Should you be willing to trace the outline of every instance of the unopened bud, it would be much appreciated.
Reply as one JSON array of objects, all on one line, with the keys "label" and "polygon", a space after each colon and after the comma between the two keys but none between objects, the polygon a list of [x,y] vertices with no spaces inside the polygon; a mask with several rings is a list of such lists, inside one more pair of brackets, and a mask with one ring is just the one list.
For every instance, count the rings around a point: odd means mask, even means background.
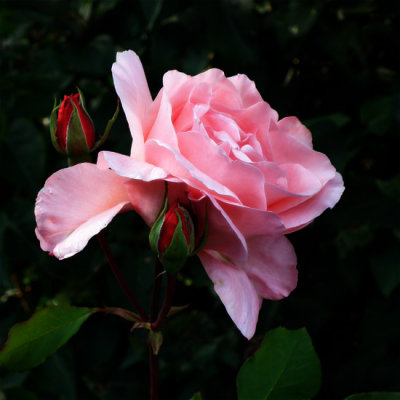
[{"label": "unopened bud", "polygon": [[149,236],[151,248],[156,252],[168,273],[174,274],[183,266],[187,258],[194,254],[195,246],[195,231],[192,219],[188,210],[182,206],[176,201],[169,209],[163,210],[153,225]]},{"label": "unopened bud", "polygon": [[84,106],[80,93],[68,96],[64,96],[64,100],[57,106],[53,108],[50,119],[50,128],[53,145],[57,150],[71,158],[80,158],[83,156],[88,155],[93,148],[95,143],[95,129],[92,121]]}]

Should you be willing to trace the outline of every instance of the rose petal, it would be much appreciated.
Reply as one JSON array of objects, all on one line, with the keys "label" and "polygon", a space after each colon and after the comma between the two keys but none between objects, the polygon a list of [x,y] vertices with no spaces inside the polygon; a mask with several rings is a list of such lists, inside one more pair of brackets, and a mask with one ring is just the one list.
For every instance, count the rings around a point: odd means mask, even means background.
[{"label": "rose petal", "polygon": [[302,141],[298,140],[289,134],[279,130],[272,129],[269,134],[271,156],[271,160],[279,165],[284,164],[299,164],[310,171],[315,176],[319,179],[322,185],[323,185],[334,177],[336,171],[330,162],[327,156],[310,148]]},{"label": "rose petal", "polygon": [[312,196],[320,190],[322,186],[320,179],[305,168],[299,164],[289,163],[291,164],[280,164],[279,167],[285,172],[287,185],[287,190],[292,193],[304,195],[308,196]]},{"label": "rose petal", "polygon": [[179,107],[179,105],[186,103],[188,97],[191,90],[193,86],[192,77],[176,70],[172,70],[165,73],[163,77],[163,88],[167,93],[170,100],[174,107],[174,109]]},{"label": "rose petal", "polygon": [[149,182],[149,181],[161,179],[165,179],[168,175],[164,170],[146,162],[138,160],[128,156],[113,152],[107,151],[103,151],[98,154],[98,159],[97,164],[100,169],[110,168],[118,174],[123,177]]},{"label": "rose petal", "polygon": [[160,103],[157,114],[154,121],[146,140],[156,139],[172,148],[176,149],[178,148],[176,134],[174,126],[172,123],[172,108],[168,97],[165,91],[161,91],[159,95],[161,98]]},{"label": "rose petal", "polygon": [[146,160],[151,163],[157,166],[174,177],[194,188],[213,195],[223,197],[234,201],[238,201],[237,196],[225,186],[216,181],[198,169],[189,161],[185,158],[176,150],[156,140],[153,139],[146,142],[145,146],[146,154]]},{"label": "rose petal", "polygon": [[312,148],[312,137],[310,131],[299,121],[297,117],[285,117],[278,122],[278,127],[279,131],[291,136],[304,143],[307,147]]},{"label": "rose petal", "polygon": [[142,65],[139,58],[134,52],[129,50],[117,54],[117,59],[112,68],[112,72],[116,91],[121,100],[122,105],[129,125],[132,137],[132,145],[131,152],[132,156],[139,160],[144,160],[144,143],[143,138],[145,133],[144,124],[147,112],[151,106],[152,100]]},{"label": "rose petal", "polygon": [[242,103],[242,107],[245,108],[249,107],[258,102],[263,101],[261,96],[256,88],[255,83],[249,79],[246,75],[242,74],[238,74],[238,75],[227,78],[231,82],[232,82],[235,87],[238,91],[240,95]]},{"label": "rose petal", "polygon": [[235,87],[231,81],[227,79],[222,79],[214,85],[212,89],[213,95],[212,94],[211,105],[212,107],[217,104],[221,104],[225,107],[233,109],[242,109],[242,101],[240,95]]},{"label": "rose petal", "polygon": [[193,132],[189,133],[178,133],[179,147],[181,154],[195,166],[200,171],[215,181],[220,182],[238,197],[242,204],[251,207],[262,209],[266,209],[266,202],[264,190],[264,178],[262,173],[256,168],[250,164],[229,159],[213,141],[203,135]]},{"label": "rose petal", "polygon": [[39,239],[43,250],[51,252],[60,259],[72,256],[83,249],[90,238],[96,234],[107,225],[118,212],[131,208],[130,202],[124,186],[125,178],[122,178],[111,171],[98,169],[94,164],[83,163],[56,172],[46,181],[45,185],[39,193],[36,201],[35,212],[37,224],[36,234]]},{"label": "rose petal", "polygon": [[334,206],[339,200],[344,190],[343,180],[340,174],[336,173],[334,177],[314,196],[297,206],[279,214],[283,221],[286,228],[287,228],[286,233],[292,232],[296,230],[300,229],[310,222],[328,208],[333,208]]},{"label": "rose petal", "polygon": [[207,215],[209,227],[206,245],[206,249],[211,249],[224,254],[229,257],[236,260],[244,260],[248,258],[246,239],[216,199],[209,197],[210,205],[208,208]]},{"label": "rose petal", "polygon": [[261,306],[261,300],[246,273],[223,259],[216,252],[204,251],[200,251],[199,257],[207,273],[214,284],[214,288],[225,307],[229,315],[240,331],[246,338],[250,339],[254,334],[258,317],[259,310]]},{"label": "rose petal", "polygon": [[201,83],[207,83],[212,86],[225,79],[225,75],[223,71],[216,68],[211,68],[193,77],[193,78],[196,83],[196,84]]},{"label": "rose petal", "polygon": [[143,219],[148,226],[152,225],[163,203],[165,192],[165,183],[161,180],[157,180],[149,182],[145,182],[137,180],[128,180],[125,184],[128,195],[135,210]]},{"label": "rose petal", "polygon": [[248,250],[248,260],[244,262],[238,261],[237,266],[244,270],[254,285],[259,295],[266,299],[277,300],[287,297],[297,284],[296,255],[293,247],[289,241],[285,236],[267,236],[253,236],[247,240]]},{"label": "rose petal", "polygon": [[283,235],[285,228],[282,221],[278,215],[272,212],[247,207],[235,204],[220,201],[219,206],[226,214],[240,233],[246,238],[259,235]]}]

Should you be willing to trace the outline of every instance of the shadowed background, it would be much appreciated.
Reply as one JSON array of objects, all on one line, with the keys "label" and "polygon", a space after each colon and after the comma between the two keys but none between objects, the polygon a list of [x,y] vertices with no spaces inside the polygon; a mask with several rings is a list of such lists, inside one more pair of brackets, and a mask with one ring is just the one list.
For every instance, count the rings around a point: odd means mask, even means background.
[{"label": "shadowed background", "polygon": [[[299,285],[289,298],[279,302],[265,301],[255,337],[249,342],[241,336],[225,312],[200,264],[193,259],[181,273],[175,304],[190,307],[169,321],[161,354],[160,379],[165,398],[186,400],[196,391],[201,391],[205,399],[234,399],[236,372],[245,359],[256,350],[266,331],[280,325],[290,328],[307,327],[321,361],[323,382],[318,399],[341,399],[352,393],[364,391],[400,391],[400,175],[399,160],[400,136],[400,63],[398,47],[400,20],[399,1],[358,0],[216,0],[212,1],[136,0],[0,1],[0,343],[4,344],[10,326],[29,317],[34,310],[50,304],[69,304],[85,306],[129,306],[113,279],[95,240],[80,254],[61,262],[42,252],[34,233],[35,224],[33,210],[36,195],[50,174],[66,166],[66,160],[52,149],[47,122],[54,100],[81,89],[85,93],[87,108],[100,134],[115,110],[117,100],[110,71],[117,50],[133,49],[140,55],[153,96],[162,86],[162,73],[174,68],[192,75],[210,67],[221,68],[228,76],[243,72],[253,80],[265,100],[283,116],[295,115],[311,129],[315,149],[326,153],[344,178],[346,190],[338,205],[303,230],[289,235],[298,255]],[[23,374],[0,371],[0,390],[10,399],[139,399],[148,397],[146,336],[138,330],[129,335],[130,324],[111,316],[92,316],[74,338],[43,365]],[[133,212],[118,216],[105,231],[122,270],[144,304],[149,303],[154,260],[148,249],[147,227]],[[127,154],[130,148],[130,134],[122,112],[103,148]]]}]

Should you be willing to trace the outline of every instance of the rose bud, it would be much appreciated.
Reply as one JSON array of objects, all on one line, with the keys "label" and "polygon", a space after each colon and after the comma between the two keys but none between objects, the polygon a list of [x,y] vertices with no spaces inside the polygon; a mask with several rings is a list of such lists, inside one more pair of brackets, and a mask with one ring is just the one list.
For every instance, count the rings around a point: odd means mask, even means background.
[{"label": "rose bud", "polygon": [[167,211],[165,207],[154,223],[149,236],[151,248],[156,252],[160,260],[168,273],[173,274],[179,271],[184,264],[187,258],[194,254],[195,246],[195,232],[193,222],[189,212],[176,201]]},{"label": "rose bud", "polygon": [[89,160],[88,155],[95,145],[95,131],[93,123],[84,106],[83,97],[80,92],[74,95],[65,96],[63,101],[57,106],[53,108],[50,119],[50,128],[52,141],[55,148],[60,152],[68,156],[73,164],[80,161]]}]

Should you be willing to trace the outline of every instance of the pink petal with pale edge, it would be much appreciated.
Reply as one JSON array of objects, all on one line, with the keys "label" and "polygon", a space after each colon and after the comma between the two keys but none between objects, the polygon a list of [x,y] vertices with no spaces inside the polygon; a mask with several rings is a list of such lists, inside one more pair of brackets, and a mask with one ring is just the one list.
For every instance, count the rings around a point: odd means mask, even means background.
[{"label": "pink petal with pale edge", "polygon": [[242,74],[238,74],[238,75],[227,78],[231,82],[232,82],[235,87],[238,91],[240,95],[242,102],[242,107],[245,108],[249,107],[256,103],[263,101],[261,96],[256,88],[255,83],[249,79],[246,75]]},{"label": "pink petal with pale edge", "polygon": [[297,117],[285,117],[278,122],[278,126],[280,131],[284,133],[294,137],[304,143],[307,147],[312,148],[312,137],[310,131],[299,121]]},{"label": "pink petal with pale edge", "polygon": [[322,185],[323,185],[334,177],[336,171],[327,156],[310,148],[304,141],[296,138],[279,130],[279,131],[275,129],[269,132],[270,149],[272,158],[271,160],[279,165],[284,164],[298,164],[310,171],[313,175],[319,179]]},{"label": "pink petal with pale edge", "polygon": [[248,251],[248,260],[244,262],[237,261],[238,267],[244,270],[256,288],[258,294],[264,298],[274,300],[278,300],[288,296],[292,290],[294,290],[297,284],[297,271],[296,267],[297,261],[295,252],[293,246],[285,236],[255,236],[247,239]]},{"label": "pink petal with pale edge", "polygon": [[225,214],[230,220],[241,234],[246,238],[251,236],[266,235],[282,235],[286,229],[281,219],[277,214],[264,210],[260,210],[225,202],[219,202],[219,207],[224,210]]},{"label": "pink petal with pale edge", "polygon": [[288,164],[280,164],[279,167],[285,172],[287,183],[287,190],[294,194],[299,194],[305,196],[312,196],[318,192],[322,187],[321,181],[319,180],[317,176],[299,164],[290,163]]},{"label": "pink petal with pale edge", "polygon": [[226,198],[233,201],[238,201],[237,196],[225,186],[216,181],[196,168],[193,164],[174,149],[156,140],[152,139],[147,141],[145,146],[146,154],[146,160],[152,164],[157,166],[166,172],[192,187],[201,191]]},{"label": "pink petal with pale edge", "polygon": [[154,180],[165,179],[168,175],[164,170],[146,162],[138,160],[128,156],[113,152],[107,151],[103,151],[98,154],[98,159],[97,164],[100,169],[110,168],[120,176],[124,177],[148,182]]},{"label": "pink petal with pale edge", "polygon": [[181,154],[188,160],[200,171],[209,177],[223,185],[236,194],[242,204],[250,207],[262,209],[266,209],[266,203],[264,191],[264,178],[262,173],[256,168],[250,164],[247,164],[241,161],[233,161],[227,157],[215,143],[203,135],[194,132],[178,134],[179,146]]},{"label": "pink petal with pale edge", "polygon": [[192,77],[176,70],[172,70],[165,73],[163,77],[163,87],[171,101],[174,106],[178,106],[186,102],[192,87]]},{"label": "pink petal with pale edge", "polygon": [[100,170],[95,164],[83,163],[55,172],[47,181],[37,197],[35,211],[37,226],[36,233],[43,250],[54,253],[57,258],[62,259],[74,255],[85,247],[89,239],[106,226],[118,212],[132,208],[124,185],[125,179],[108,170]]},{"label": "pink petal with pale edge", "polygon": [[167,173],[161,169],[151,164],[141,161],[136,160],[131,157],[108,151],[99,152],[97,165],[101,168],[110,168],[122,177],[130,178],[130,181],[125,182],[125,186],[133,207],[149,226],[153,223],[156,216],[162,204],[164,198],[165,188],[164,180],[168,177]]},{"label": "pink petal with pale edge", "polygon": [[207,212],[207,215],[209,227],[206,245],[206,249],[211,249],[224,254],[229,257],[236,260],[243,260],[247,259],[247,246],[245,238],[216,199],[209,197],[210,205]]},{"label": "pink petal with pale edge", "polygon": [[297,206],[279,214],[283,221],[285,226],[287,229],[285,233],[288,233],[300,229],[310,222],[328,208],[333,208],[340,198],[344,190],[343,180],[340,174],[336,173],[334,177],[315,195]]},{"label": "pink petal with pale edge", "polygon": [[204,251],[200,251],[199,257],[208,275],[214,284],[214,288],[225,307],[227,312],[242,334],[249,339],[253,336],[255,331],[262,300],[258,295],[253,285],[244,271],[237,268],[235,266],[224,260],[216,252]]},{"label": "pink petal with pale edge", "polygon": [[176,149],[178,148],[176,134],[174,126],[172,123],[172,108],[166,92],[160,91],[161,99],[157,114],[154,121],[146,140],[156,139],[166,144],[172,148]]},{"label": "pink petal with pale edge", "polygon": [[125,183],[128,194],[134,209],[143,219],[148,226],[152,225],[163,203],[165,192],[165,183],[161,180],[157,180],[149,182],[146,182],[138,180],[130,180]]},{"label": "pink petal with pale edge", "polygon": [[116,91],[121,100],[122,105],[129,125],[132,137],[132,147],[131,152],[132,156],[139,160],[144,160],[144,130],[143,124],[146,119],[146,115],[152,103],[152,99],[142,65],[139,58],[134,52],[129,50],[117,54],[117,58],[112,67],[112,72]]}]

